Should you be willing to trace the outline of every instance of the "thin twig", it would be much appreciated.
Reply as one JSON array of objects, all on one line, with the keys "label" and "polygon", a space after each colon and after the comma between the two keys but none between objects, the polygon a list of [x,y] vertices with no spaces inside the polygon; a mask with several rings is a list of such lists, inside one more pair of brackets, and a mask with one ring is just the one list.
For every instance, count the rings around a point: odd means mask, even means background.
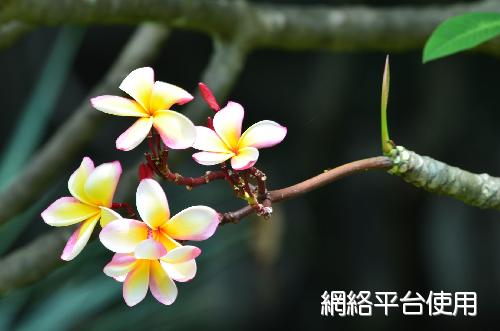
[{"label": "thin twig", "polygon": [[[175,173],[171,171],[166,163],[162,161],[164,159],[161,157],[155,161],[150,153],[146,153],[145,156],[147,163],[153,170],[157,175],[164,179],[173,183],[191,188],[198,186],[207,184],[213,181],[226,178],[224,172],[220,171],[207,171],[204,176],[194,177],[185,177],[178,173]],[[166,155],[166,153],[162,153],[162,155]]]},{"label": "thin twig", "polygon": [[[350,175],[360,172],[377,169],[390,169],[393,163],[391,159],[382,156],[355,161],[335,168],[321,174],[289,187],[269,192],[264,202],[269,208],[271,203],[273,203],[297,197],[324,186],[330,183]],[[221,215],[221,224],[232,223],[236,223],[256,210],[250,206],[246,206],[236,211],[225,213]]]},{"label": "thin twig", "polygon": [[[60,255],[63,247],[72,230],[66,228],[53,230],[41,236],[25,246],[11,253],[0,260],[0,294],[12,289],[17,288],[36,281],[44,277],[53,270],[61,265]],[[265,208],[271,208],[271,202],[276,202],[296,197],[328,184],[343,177],[363,171],[374,169],[389,169],[392,165],[392,161],[385,157],[376,157],[353,162],[333,169],[295,185],[280,190],[270,191],[262,203]],[[256,211],[250,205],[237,211],[223,214],[221,224],[230,223],[235,223],[242,218]],[[135,169],[127,171],[126,184],[135,181]]]}]

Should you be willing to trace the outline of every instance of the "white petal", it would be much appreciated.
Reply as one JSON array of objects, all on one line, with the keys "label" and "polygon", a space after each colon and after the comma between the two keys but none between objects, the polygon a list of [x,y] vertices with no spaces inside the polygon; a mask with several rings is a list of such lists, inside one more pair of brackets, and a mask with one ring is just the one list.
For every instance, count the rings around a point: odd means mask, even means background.
[{"label": "white petal", "polygon": [[179,282],[185,282],[191,280],[196,275],[197,267],[194,259],[185,262],[173,264],[160,261],[163,268],[172,279]]},{"label": "white petal", "polygon": [[123,81],[119,87],[120,89],[128,94],[136,100],[143,108],[147,110],[149,108],[149,104],[154,82],[154,72],[152,68],[148,67],[144,67],[132,71]]},{"label": "white petal", "polygon": [[225,144],[220,138],[215,131],[206,127],[202,126],[196,126],[196,138],[194,143],[192,147],[199,150],[210,152],[215,152],[226,153],[231,152]]},{"label": "white petal", "polygon": [[160,184],[154,180],[148,178],[141,181],[137,189],[136,196],[136,203],[139,214],[144,222],[147,223],[150,228],[156,229],[162,226],[170,217],[170,213],[167,198]]},{"label": "white petal", "polygon": [[162,228],[170,237],[179,240],[192,240],[197,241],[204,240],[213,235],[220,221],[220,218],[217,212],[212,208],[205,206],[193,206],[183,210],[171,218]]},{"label": "white petal", "polygon": [[192,146],[196,137],[196,130],[194,125],[189,118],[177,112],[169,110],[163,110],[155,112],[154,116],[154,120],[153,124],[155,128],[159,133],[165,145],[172,149],[185,149]]},{"label": "white petal", "polygon": [[104,207],[111,207],[114,194],[122,172],[121,164],[117,161],[108,163],[104,163],[96,167],[88,177],[85,184],[84,189],[86,196],[96,205]]},{"label": "white petal", "polygon": [[148,113],[140,104],[133,100],[117,96],[107,95],[106,95],[93,98],[90,100],[93,107],[102,112],[114,115],[121,116],[144,117],[149,117]]},{"label": "white petal", "polygon": [[233,169],[238,170],[242,170],[247,169],[253,166],[256,162],[259,156],[259,152],[256,148],[252,147],[245,147],[247,148],[242,148],[238,150],[238,154],[231,158],[231,165]]},{"label": "white petal", "polygon": [[245,131],[241,137],[239,143],[240,148],[247,147],[264,148],[271,147],[281,142],[285,137],[287,133],[287,128],[282,126],[275,122],[267,120],[265,120],[254,124]]},{"label": "white petal", "polygon": [[75,224],[81,222],[99,214],[100,212],[99,208],[94,206],[83,203],[72,197],[62,197],[53,203],[41,213],[41,216],[46,223],[52,226],[66,226]]},{"label": "white petal", "polygon": [[193,153],[192,158],[198,163],[204,165],[213,165],[221,163],[229,159],[233,156],[234,156],[234,153],[225,153],[203,152],[199,152],[194,154]]},{"label": "white petal", "polygon": [[84,187],[88,177],[94,169],[94,164],[92,160],[88,157],[84,157],[79,168],[71,175],[68,184],[68,188],[71,194],[77,199],[87,204],[93,205],[93,203],[87,196],[84,190]]},{"label": "white petal", "polygon": [[86,245],[96,225],[100,215],[96,215],[81,223],[77,229],[72,235],[69,239],[60,258],[66,261],[69,261],[75,258],[83,249]]},{"label": "white petal", "polygon": [[[118,253],[113,256],[111,261],[104,267],[104,273],[108,276],[116,278],[126,276],[134,267],[136,263],[136,260],[134,256],[130,254],[124,254]],[[120,281],[124,282],[124,279]]]},{"label": "white petal", "polygon": [[215,130],[228,147],[236,149],[241,133],[241,129],[244,116],[244,112],[243,107],[239,104],[235,102],[228,102],[228,104],[214,115],[213,121],[213,125]]},{"label": "white petal", "polygon": [[116,141],[116,148],[120,150],[127,151],[131,150],[138,146],[146,137],[150,131],[152,127],[154,118],[150,117],[138,119],[134,124],[118,137]]},{"label": "white petal", "polygon": [[149,285],[150,261],[139,260],[131,271],[128,273],[123,286],[123,296],[127,305],[129,306],[133,306],[142,301],[145,297],[147,293]]},{"label": "white petal", "polygon": [[104,207],[100,207],[101,211],[101,215],[100,222],[101,227],[104,228],[106,225],[115,220],[122,219],[121,215],[114,211],[114,210]]},{"label": "white petal", "polygon": [[132,253],[143,240],[147,239],[148,233],[148,228],[146,224],[137,220],[127,219],[119,219],[111,222],[103,228],[99,235],[100,240],[105,247],[114,252],[119,253]]},{"label": "white petal", "polygon": [[177,86],[160,81],[156,81],[154,84],[149,107],[152,113],[158,110],[169,110],[174,104],[178,104],[182,105],[192,100],[193,96],[189,93],[183,89]]},{"label": "white petal", "polygon": [[189,245],[171,249],[166,255],[161,258],[162,261],[169,263],[180,263],[188,261],[197,258],[201,254],[201,250],[197,247]]},{"label": "white petal", "polygon": [[135,254],[136,259],[157,260],[161,257],[167,254],[167,251],[163,245],[153,239],[146,239],[139,244],[134,251],[134,256]]},{"label": "white petal", "polygon": [[150,288],[151,292],[156,299],[160,302],[166,305],[172,304],[175,300],[178,292],[175,284],[170,278],[162,267],[158,261],[151,261],[150,284]]}]

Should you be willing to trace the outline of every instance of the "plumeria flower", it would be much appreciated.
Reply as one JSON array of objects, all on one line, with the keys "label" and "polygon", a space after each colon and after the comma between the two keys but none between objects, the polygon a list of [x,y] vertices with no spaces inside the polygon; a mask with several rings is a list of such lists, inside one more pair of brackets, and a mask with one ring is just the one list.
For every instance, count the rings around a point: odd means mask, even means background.
[{"label": "plumeria flower", "polygon": [[147,239],[139,243],[132,254],[125,254],[119,253],[115,254],[111,262],[106,265],[104,269],[105,274],[119,281],[123,281],[123,296],[125,301],[128,306],[133,306],[142,301],[145,297],[149,288],[153,296],[160,302],[166,305],[172,304],[175,300],[177,296],[177,288],[173,280],[184,282],[193,278],[196,273],[196,269],[195,258],[202,252],[199,248],[192,246],[183,246],[167,251],[163,245],[152,239]]},{"label": "plumeria flower", "polygon": [[109,223],[100,233],[100,239],[104,246],[117,253],[133,253],[138,244],[146,239],[151,238],[159,242],[169,251],[181,246],[177,240],[186,240],[199,241],[204,240],[212,236],[220,222],[220,218],[217,212],[208,206],[195,206],[185,209],[171,217],[166,196],[160,185],[154,179],[143,179],[139,185],[136,194],[136,203],[139,214],[144,221],[123,218]]},{"label": "plumeria flower", "polygon": [[193,148],[203,151],[193,154],[193,159],[197,162],[204,165],[211,165],[218,164],[230,159],[232,168],[236,170],[243,170],[252,167],[257,161],[259,154],[258,149],[263,148],[271,147],[281,142],[285,137],[288,129],[273,121],[266,120],[256,123],[251,126],[241,135],[242,124],[244,116],[244,111],[242,106],[235,102],[228,102],[227,106],[216,113],[213,119],[213,124],[214,130],[203,126],[196,126],[196,138]]},{"label": "plumeria flower", "polygon": [[153,126],[159,133],[166,146],[173,149],[183,149],[191,147],[195,139],[196,131],[193,123],[185,116],[169,109],[175,104],[182,105],[192,100],[193,96],[183,89],[174,85],[159,81],[154,82],[154,72],[152,68],[145,67],[134,70],[124,79],[119,88],[131,96],[134,100],[117,96],[106,95],[96,97],[91,99],[92,106],[98,110],[112,115],[138,117],[137,121],[117,139],[116,144],[117,149],[128,151],[133,149],[145,139]]},{"label": "plumeria flower", "polygon": [[119,214],[110,209],[117,184],[122,171],[121,165],[118,161],[102,164],[96,167],[90,158],[85,157],[80,166],[71,176],[68,182],[68,188],[72,196],[70,197],[63,197],[57,200],[41,213],[41,216],[46,223],[53,226],[66,226],[81,223],[77,229],[72,235],[66,245],[62,254],[61,258],[67,261],[71,260],[79,254],[86,245],[95,226],[99,220],[102,227],[111,221],[121,217]]}]

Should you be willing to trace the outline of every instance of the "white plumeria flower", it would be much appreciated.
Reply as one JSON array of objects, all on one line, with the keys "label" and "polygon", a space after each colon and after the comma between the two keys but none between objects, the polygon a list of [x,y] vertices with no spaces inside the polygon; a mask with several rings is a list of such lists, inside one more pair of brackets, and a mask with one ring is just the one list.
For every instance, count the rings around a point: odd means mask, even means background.
[{"label": "white plumeria flower", "polygon": [[104,246],[117,253],[132,253],[140,242],[146,239],[151,238],[159,242],[169,251],[182,245],[175,240],[186,240],[199,241],[207,239],[213,235],[220,221],[219,214],[212,208],[205,206],[192,206],[171,217],[166,196],[160,185],[154,179],[143,179],[139,184],[136,195],[136,201],[138,212],[144,222],[125,218],[111,222],[100,232],[100,239]]},{"label": "white plumeria flower", "polygon": [[154,70],[148,66],[134,70],[124,79],[119,88],[131,96],[134,100],[117,96],[108,95],[100,96],[91,99],[92,106],[98,110],[112,115],[138,117],[137,121],[117,139],[115,148],[126,151],[132,150],[144,140],[153,126],[159,133],[166,146],[173,149],[183,149],[191,147],[195,139],[196,131],[193,123],[185,116],[169,109],[175,104],[182,105],[192,100],[193,96],[183,89],[174,85],[159,81],[154,82]]},{"label": "white plumeria flower", "polygon": [[201,126],[196,126],[196,138],[193,148],[203,151],[193,154],[193,159],[197,162],[203,165],[213,165],[218,164],[230,159],[232,168],[236,170],[243,170],[252,167],[257,161],[259,154],[258,149],[263,148],[271,147],[281,142],[285,137],[288,129],[273,121],[266,120],[256,123],[251,126],[242,134],[241,133],[244,111],[242,106],[235,102],[229,102],[226,106],[215,114],[213,120],[213,124],[214,130]]},{"label": "white plumeria flower", "polygon": [[57,200],[41,213],[41,216],[46,223],[53,226],[66,226],[81,223],[77,230],[72,234],[65,247],[61,257],[62,259],[67,261],[71,260],[79,254],[86,245],[95,226],[99,220],[102,227],[111,221],[122,217],[119,214],[110,209],[117,184],[119,180],[122,170],[120,163],[117,161],[109,163],[105,163],[95,167],[93,161],[89,158],[85,156],[80,166],[71,176],[68,182],[68,188],[72,196],[70,197],[63,197]]},{"label": "white plumeria flower", "polygon": [[175,284],[173,280],[184,282],[193,278],[196,273],[196,264],[194,259],[202,252],[199,248],[192,246],[182,246],[169,251],[168,254],[164,246],[152,239],[146,239],[138,244],[133,253],[127,254],[119,253],[115,254],[112,260],[104,267],[104,273],[109,276],[114,278],[119,281],[123,281],[123,296],[125,301],[128,306],[133,306],[142,301],[145,297],[149,288],[153,296],[160,302],[166,305],[170,305],[175,301],[178,292]]}]

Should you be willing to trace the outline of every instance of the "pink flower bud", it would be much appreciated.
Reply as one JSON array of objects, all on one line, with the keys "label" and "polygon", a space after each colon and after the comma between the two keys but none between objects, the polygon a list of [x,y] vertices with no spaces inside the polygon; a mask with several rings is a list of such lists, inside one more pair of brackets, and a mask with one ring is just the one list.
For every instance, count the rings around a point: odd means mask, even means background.
[{"label": "pink flower bud", "polygon": [[201,82],[198,84],[200,92],[203,98],[211,109],[215,111],[213,112],[217,112],[221,109],[215,97],[212,92],[208,87],[208,86]]}]

